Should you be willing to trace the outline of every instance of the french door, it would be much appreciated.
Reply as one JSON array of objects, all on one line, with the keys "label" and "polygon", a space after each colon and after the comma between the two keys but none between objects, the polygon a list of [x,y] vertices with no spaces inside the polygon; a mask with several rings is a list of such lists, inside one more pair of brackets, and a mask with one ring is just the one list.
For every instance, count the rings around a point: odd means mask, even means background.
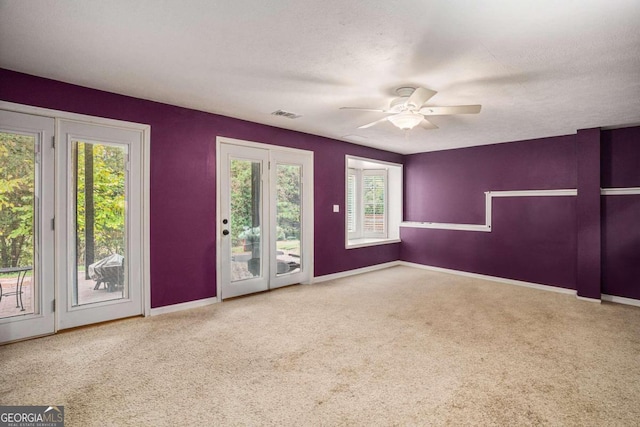
[{"label": "french door", "polygon": [[143,296],[143,227],[142,223],[143,167],[143,130],[0,110],[0,343],[52,333],[58,330],[140,314],[144,313]]},{"label": "french door", "polygon": [[140,163],[142,154],[141,131],[91,124],[74,121],[60,120],[58,126],[59,142],[56,147],[58,168],[57,179],[59,189],[57,224],[58,235],[57,252],[65,262],[58,262],[57,269],[59,305],[58,326],[62,329],[142,314],[142,235],[141,212],[142,183]]},{"label": "french door", "polygon": [[54,333],[54,231],[50,222],[54,217],[54,159],[51,141],[54,135],[55,119],[0,110],[0,343],[30,337]]},{"label": "french door", "polygon": [[218,262],[219,280],[218,295],[222,299],[309,281],[313,273],[312,257],[313,245],[313,197],[312,176],[313,158],[311,152],[270,146],[264,144],[229,142],[220,138],[218,154],[219,169],[218,192],[219,196],[218,235]]}]

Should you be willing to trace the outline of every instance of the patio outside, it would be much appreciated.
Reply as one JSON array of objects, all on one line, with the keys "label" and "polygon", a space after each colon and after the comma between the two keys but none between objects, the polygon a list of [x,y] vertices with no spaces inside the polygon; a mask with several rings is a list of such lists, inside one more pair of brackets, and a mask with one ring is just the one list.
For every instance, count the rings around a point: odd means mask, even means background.
[{"label": "patio outside", "polygon": [[[278,268],[277,274],[288,274],[300,271],[300,240],[280,240],[276,242],[277,251],[276,256]],[[251,261],[254,257],[252,250],[245,245],[239,245],[232,248],[232,269],[231,273],[232,281],[244,280],[255,277],[249,266]]]},{"label": "patio outside", "polygon": [[[4,274],[0,275],[0,283],[3,295],[0,301],[0,319],[8,317],[19,316],[34,314],[35,310],[35,303],[32,271],[24,277],[22,288],[22,307],[20,304],[20,295],[13,294],[18,290],[17,281],[17,275],[13,274]],[[94,289],[96,285],[96,281],[85,278],[84,270],[78,273],[77,288],[78,301],[83,305],[123,298],[123,287],[116,287],[116,289],[110,292],[107,286],[101,285],[99,289]]]}]

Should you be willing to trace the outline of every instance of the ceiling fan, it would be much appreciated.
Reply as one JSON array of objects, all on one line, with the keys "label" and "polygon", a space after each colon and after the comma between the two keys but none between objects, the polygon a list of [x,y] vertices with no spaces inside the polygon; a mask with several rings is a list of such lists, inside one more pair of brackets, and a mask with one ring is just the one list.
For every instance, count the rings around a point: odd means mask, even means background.
[{"label": "ceiling fan", "polygon": [[403,130],[409,130],[420,124],[423,128],[436,130],[437,126],[427,120],[424,116],[437,115],[470,114],[475,114],[479,113],[481,109],[481,105],[444,106],[425,106],[424,104],[438,92],[420,87],[416,88],[412,87],[401,87],[396,90],[398,97],[392,100],[389,108],[384,110],[353,107],[342,107],[339,109],[381,112],[389,115],[383,118],[359,127],[359,129],[368,128],[382,122],[387,120],[397,127]]}]

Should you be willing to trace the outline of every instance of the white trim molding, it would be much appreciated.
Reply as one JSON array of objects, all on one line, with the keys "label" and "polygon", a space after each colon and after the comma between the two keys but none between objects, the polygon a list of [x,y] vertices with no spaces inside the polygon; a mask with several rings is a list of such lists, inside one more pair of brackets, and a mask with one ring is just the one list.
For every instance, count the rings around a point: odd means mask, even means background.
[{"label": "white trim molding", "polygon": [[610,195],[640,195],[640,187],[629,187],[627,188],[601,188],[601,195],[609,196]]},{"label": "white trim molding", "polygon": [[576,298],[579,300],[600,304],[601,302],[601,300],[596,298],[592,298],[580,296],[581,295],[576,295]]},{"label": "white trim molding", "polygon": [[413,228],[424,228],[439,229],[450,230],[471,231],[490,232],[491,228],[487,225],[481,224],[466,224],[444,223],[423,222],[403,221],[400,225],[400,227]]},{"label": "white trim molding", "polygon": [[299,153],[303,152],[308,153],[313,153],[313,151],[309,150],[278,145],[272,144],[239,139],[222,136],[216,136],[216,143],[228,144],[249,147],[267,150],[273,150],[274,148],[280,151],[288,152],[293,153]]},{"label": "white trim molding", "polygon": [[539,284],[535,283],[480,274],[438,267],[431,266],[404,261],[400,261],[396,264],[398,265],[440,272],[485,280],[535,289],[571,295],[575,295],[577,299],[588,302],[599,303],[604,301],[640,307],[640,300],[629,298],[605,294],[601,294],[601,299],[580,297],[575,290],[548,285]]},{"label": "white trim molding", "polygon": [[4,101],[0,101],[0,109],[28,114],[39,116],[58,118],[67,120],[78,121],[85,123],[122,128],[128,128],[146,131],[150,131],[150,125],[141,123],[127,121],[75,113],[21,104]]},{"label": "white trim molding", "polygon": [[523,281],[498,277],[475,273],[426,265],[404,261],[400,261],[399,265],[416,268],[456,275],[485,280],[497,282],[505,284],[520,286],[540,290],[572,295],[576,295],[576,290],[553,286]]},{"label": "white trim molding", "polygon": [[362,239],[355,239],[349,240],[350,244],[345,249],[353,249],[374,246],[387,244],[400,243],[401,241],[400,239],[368,238]]},{"label": "white trim molding", "polygon": [[485,224],[465,224],[445,223],[404,221],[400,225],[401,227],[416,228],[424,228],[468,231],[491,232],[492,222],[492,202],[494,197],[520,197],[577,196],[577,189],[553,189],[551,190],[518,190],[496,191],[489,191],[485,192]]},{"label": "white trim molding", "polygon": [[150,315],[152,316],[170,313],[185,310],[197,308],[214,304],[219,302],[219,298],[215,297],[208,298],[192,301],[154,308],[150,309]]},{"label": "white trim molding", "polygon": [[601,294],[602,301],[612,302],[639,307],[640,307],[640,300],[636,299],[605,294]]},{"label": "white trim molding", "polygon": [[392,261],[390,262],[384,263],[361,268],[320,276],[314,277],[312,282],[313,284],[347,277],[379,270],[388,268],[400,265],[404,265],[402,261]]}]

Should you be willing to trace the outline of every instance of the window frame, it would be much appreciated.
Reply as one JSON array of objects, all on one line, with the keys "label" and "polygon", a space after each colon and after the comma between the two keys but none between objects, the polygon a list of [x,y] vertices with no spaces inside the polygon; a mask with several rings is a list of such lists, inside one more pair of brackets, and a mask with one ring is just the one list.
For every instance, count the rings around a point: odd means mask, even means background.
[{"label": "window frame", "polygon": [[[345,247],[348,249],[366,246],[400,242],[399,235],[399,227],[402,217],[402,165],[393,163],[351,156],[347,155],[345,171]],[[364,229],[366,204],[364,197],[364,183],[367,176],[384,176],[384,199],[383,228],[382,232],[368,232]],[[393,189],[397,189],[395,196],[389,194]],[[350,203],[350,194],[352,194],[354,201]]]},{"label": "window frame", "polygon": [[[347,236],[349,240],[358,238],[361,234],[361,220],[358,214],[361,210],[361,201],[358,182],[361,180],[361,170],[359,169],[347,167],[347,174],[346,200],[345,205],[346,227]],[[353,186],[353,193],[354,205],[352,216],[352,220],[353,224],[350,223],[349,216],[350,218],[349,211],[350,205],[349,197],[351,184]],[[350,178],[353,178],[352,184]]]}]

